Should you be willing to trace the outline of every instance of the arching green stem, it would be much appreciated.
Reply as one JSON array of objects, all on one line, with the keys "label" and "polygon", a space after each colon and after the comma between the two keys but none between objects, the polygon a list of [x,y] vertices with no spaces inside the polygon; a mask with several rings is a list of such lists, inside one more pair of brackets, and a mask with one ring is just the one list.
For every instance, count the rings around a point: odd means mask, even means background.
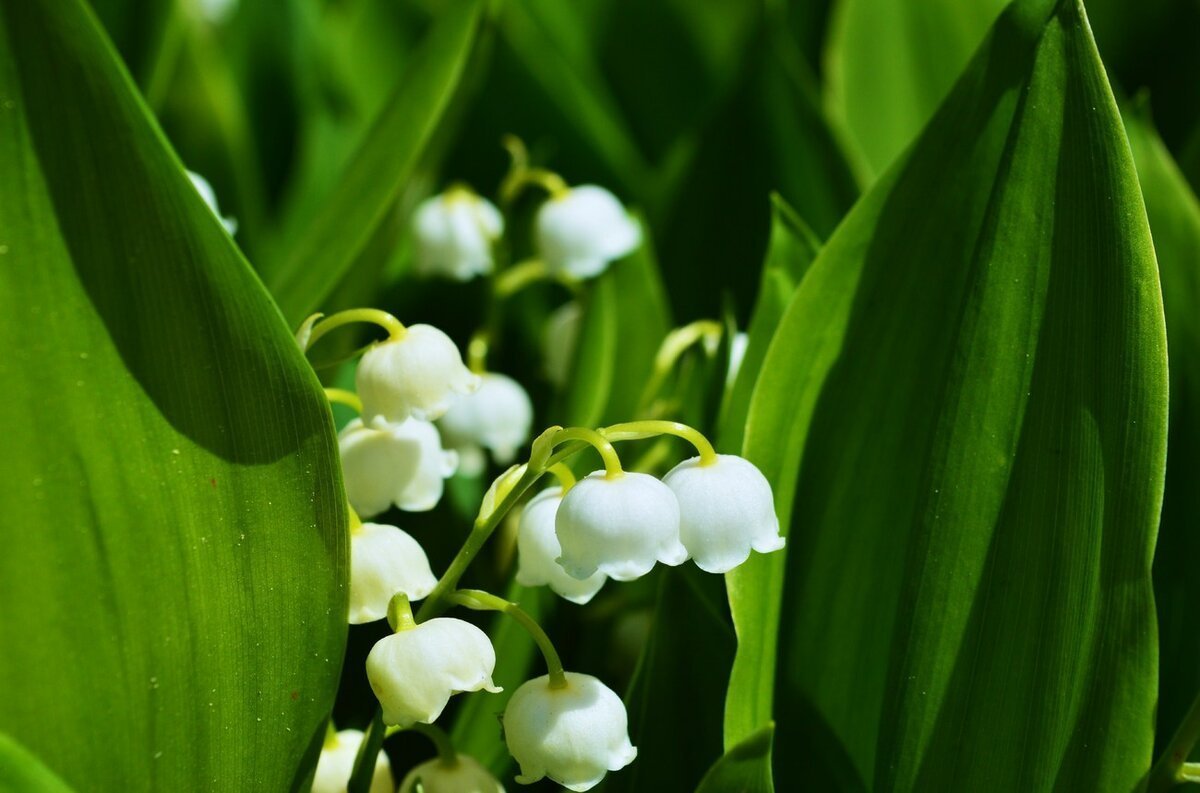
[{"label": "arching green stem", "polygon": [[340,404],[352,409],[357,413],[361,414],[363,410],[361,399],[354,393],[345,389],[331,388],[324,388],[326,399],[332,404]]},{"label": "arching green stem", "polygon": [[567,684],[561,659],[548,636],[538,623],[526,612],[517,605],[484,591],[467,589],[454,592],[448,597],[452,602],[474,610],[494,611],[503,613],[513,618],[531,635],[545,659],[552,688],[562,688]]},{"label": "arching green stem", "polygon": [[554,442],[556,446],[560,443],[576,440],[587,443],[597,450],[603,461],[608,479],[615,479],[621,477],[624,473],[621,464],[620,459],[608,438],[595,430],[588,428],[573,427],[560,430],[556,436]]},{"label": "arching green stem", "polygon": [[1200,693],[1198,693],[1175,734],[1152,770],[1146,789],[1147,793],[1162,793],[1181,783],[1200,781],[1200,763],[1186,762],[1200,737]]},{"label": "arching green stem", "polygon": [[331,331],[345,325],[357,323],[366,323],[378,325],[388,332],[390,340],[394,341],[404,337],[407,331],[406,327],[395,317],[389,313],[378,309],[368,308],[359,308],[338,312],[314,323],[303,341],[305,351],[315,345],[318,340]]},{"label": "arching green stem", "polygon": [[576,483],[576,478],[568,466],[560,462],[548,467],[547,471],[556,477],[562,489],[562,495],[565,495]]},{"label": "arching green stem", "polygon": [[694,446],[698,453],[701,465],[711,465],[717,461],[718,456],[710,441],[699,431],[687,425],[677,422],[652,420],[616,424],[603,428],[599,431],[602,436],[612,441],[637,440],[662,435],[670,435],[684,439]]},{"label": "arching green stem", "polygon": [[421,734],[428,738],[434,745],[440,761],[447,766],[455,766],[458,761],[458,755],[448,734],[443,730],[434,724],[416,723],[408,727],[392,726],[387,727],[384,737],[389,737],[397,733],[407,731]]}]

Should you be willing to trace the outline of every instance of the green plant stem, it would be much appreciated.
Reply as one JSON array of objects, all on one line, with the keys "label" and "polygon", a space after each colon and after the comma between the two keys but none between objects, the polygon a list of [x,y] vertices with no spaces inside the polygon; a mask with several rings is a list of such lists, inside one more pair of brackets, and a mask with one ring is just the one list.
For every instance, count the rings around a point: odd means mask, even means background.
[{"label": "green plant stem", "polygon": [[[458,756],[449,736],[445,731],[433,724],[416,723],[408,727],[395,729],[395,731],[410,731],[422,734],[434,744],[440,761],[447,766],[455,766],[458,761]],[[388,728],[387,735],[393,734],[393,728]]]},{"label": "green plant stem", "polygon": [[484,591],[467,589],[454,592],[448,597],[452,602],[474,610],[495,611],[511,616],[531,635],[544,657],[549,675],[551,688],[564,688],[567,684],[561,659],[547,634],[533,618],[516,604]]},{"label": "green plant stem", "polygon": [[326,399],[332,404],[340,404],[352,409],[357,413],[361,414],[363,410],[361,399],[354,393],[344,389],[334,388],[324,388]]},{"label": "green plant stem", "polygon": [[582,441],[594,447],[603,459],[607,478],[612,479],[618,478],[624,474],[619,457],[608,438],[596,430],[585,428],[568,428],[560,430],[556,437],[555,444],[573,440]]},{"label": "green plant stem", "polygon": [[377,757],[381,749],[385,735],[385,729],[382,718],[382,708],[377,708],[370,724],[367,729],[356,756],[352,774],[347,785],[347,793],[368,793],[374,773]]},{"label": "green plant stem", "polygon": [[370,308],[360,308],[341,311],[315,323],[312,327],[307,339],[305,350],[311,348],[318,340],[331,331],[348,324],[357,323],[366,323],[378,325],[387,331],[389,335],[389,340],[394,341],[403,337],[407,331],[403,323],[391,314],[382,310]]},{"label": "green plant stem", "polygon": [[1146,789],[1147,793],[1162,793],[1183,782],[1200,780],[1200,764],[1188,763],[1187,760],[1200,737],[1200,693],[1198,693],[1180,725],[1164,752],[1153,768]]},{"label": "green plant stem", "polygon": [[699,431],[687,425],[678,422],[655,420],[648,420],[616,424],[600,429],[600,434],[612,441],[634,440],[663,435],[670,435],[684,439],[694,446],[700,456],[700,465],[711,465],[717,461],[718,456],[710,441]]}]

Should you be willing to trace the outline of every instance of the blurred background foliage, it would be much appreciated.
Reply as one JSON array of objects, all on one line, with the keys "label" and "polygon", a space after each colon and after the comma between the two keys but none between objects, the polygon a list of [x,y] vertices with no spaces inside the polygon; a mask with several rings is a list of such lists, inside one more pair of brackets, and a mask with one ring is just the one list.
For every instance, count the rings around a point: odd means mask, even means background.
[{"label": "blurred background foliage", "polygon": [[[500,140],[511,133],[527,142],[534,161],[576,182],[608,186],[641,212],[651,240],[644,250],[605,277],[583,298],[586,345],[576,352],[574,380],[587,388],[554,392],[539,358],[547,318],[568,295],[556,285],[523,292],[505,318],[504,341],[492,366],[532,385],[540,423],[597,423],[635,413],[654,352],[670,326],[713,317],[744,329],[754,315],[767,339],[819,245],[922,130],[1005,5],[1001,0],[574,0],[444,0],[90,0],[182,162],[212,182],[223,210],[240,222],[235,239],[294,325],[308,313],[370,302],[411,321],[436,323],[465,344],[487,300],[482,285],[419,281],[409,275],[408,213],[419,200],[460,179],[491,197],[509,164]],[[564,643],[571,664],[629,689],[632,736],[643,752],[634,766],[604,783],[608,790],[691,790],[723,751],[722,714],[734,640],[722,581],[686,570],[668,570],[604,596],[588,609],[522,596]],[[1090,0],[1087,12],[1114,91],[1140,102],[1132,137],[1141,175],[1175,196],[1165,207],[1146,196],[1167,287],[1180,284],[1166,299],[1173,355],[1172,410],[1187,411],[1198,361],[1192,324],[1199,222],[1193,192],[1200,183],[1200,6],[1196,0]],[[1195,555],[1195,512],[1186,481],[1168,487],[1158,585],[1163,672],[1159,743],[1169,734],[1200,679],[1200,643],[1182,615],[1200,593],[1178,566]],[[433,513],[403,516],[403,526],[427,541],[436,568],[454,554],[461,535],[444,529],[473,512],[483,484],[456,478],[447,501]],[[335,718],[344,725],[364,724],[372,706],[360,662],[385,627],[352,629]],[[500,772],[509,762],[495,738],[498,703],[466,697],[455,736]],[[721,397],[711,374],[684,369],[673,387],[691,414],[678,418],[715,430]],[[705,782],[745,771],[747,789],[763,789],[761,758],[772,734],[755,734]],[[538,664],[523,634],[498,627],[507,686]],[[1195,420],[1172,412],[1171,459],[1196,459]],[[836,752],[814,742],[830,786],[855,790]],[[527,253],[532,201],[518,205],[513,261]],[[419,741],[388,741],[399,768],[429,752]],[[472,573],[497,592],[508,586],[499,563]],[[740,448],[740,422],[726,418],[720,435],[726,448]],[[788,750],[774,764],[812,770],[813,757]],[[349,379],[349,368],[333,364],[318,371],[328,384]],[[334,363],[355,344],[344,340],[324,357]],[[696,356],[691,369],[717,365]]]}]

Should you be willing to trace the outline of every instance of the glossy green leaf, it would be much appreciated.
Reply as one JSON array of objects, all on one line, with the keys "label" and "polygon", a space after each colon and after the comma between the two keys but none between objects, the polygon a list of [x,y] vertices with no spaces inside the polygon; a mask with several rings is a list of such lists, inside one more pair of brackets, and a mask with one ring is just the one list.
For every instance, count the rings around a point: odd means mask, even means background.
[{"label": "glossy green leaf", "polygon": [[773,197],[773,214],[771,238],[760,281],[757,301],[747,331],[747,343],[737,375],[723,406],[718,437],[721,449],[737,454],[742,446],[744,429],[752,395],[770,343],[796,287],[819,251],[822,243],[779,195]]},{"label": "glossy green leaf", "polygon": [[71,788],[24,748],[10,737],[0,732],[0,793],[70,793]]},{"label": "glossy green leaf", "polygon": [[774,789],[771,764],[774,725],[770,723],[733,747],[714,764],[696,789],[696,793],[773,793]]},{"label": "glossy green leaf", "polygon": [[[739,650],[728,696],[726,744],[736,743],[778,712],[780,745],[794,745],[786,715],[809,710],[843,747],[855,776],[869,790],[1132,790],[1151,764],[1157,657],[1150,567],[1164,478],[1167,394],[1164,327],[1155,259],[1128,144],[1080,4],[1031,0],[1004,12],[955,88],[903,160],[872,188],[822,249],[779,325],[752,400],[744,448],[774,483],[780,515],[791,527],[787,552],[754,558],[729,579]],[[797,783],[790,755],[779,754],[775,771],[785,790]]]},{"label": "glossy green leaf", "polygon": [[0,364],[6,388],[0,503],[6,518],[0,584],[7,607],[0,616],[0,727],[79,790],[227,788],[299,790],[315,759],[334,694],[346,635],[346,520],[331,419],[317,382],[265,291],[193,188],[151,121],[95,20],[80,0],[45,3],[0,1],[0,163],[9,187],[0,193],[0,340],[7,351]]},{"label": "glossy green leaf", "polygon": [[309,227],[279,264],[265,270],[264,276],[286,317],[294,324],[324,305],[325,300],[349,273],[390,216],[390,212],[431,146],[440,146],[438,135],[480,37],[485,4],[482,0],[455,0],[436,22],[406,67],[403,78],[318,214],[311,219]]},{"label": "glossy green leaf", "polygon": [[857,164],[867,178],[880,174],[913,141],[941,103],[994,20],[1006,4],[1006,0],[839,0],[834,7],[825,52],[827,103],[833,117],[839,122],[860,159]]},{"label": "glossy green leaf", "polygon": [[1168,741],[1185,714],[1189,703],[1200,689],[1200,639],[1192,625],[1196,602],[1200,602],[1200,586],[1190,561],[1200,555],[1200,537],[1195,530],[1200,501],[1194,479],[1200,463],[1200,247],[1200,203],[1143,112],[1135,112],[1125,118],[1155,244],[1161,278],[1170,354],[1170,411],[1167,476],[1154,571],[1156,604],[1158,611],[1160,662],[1158,733],[1160,746]]}]

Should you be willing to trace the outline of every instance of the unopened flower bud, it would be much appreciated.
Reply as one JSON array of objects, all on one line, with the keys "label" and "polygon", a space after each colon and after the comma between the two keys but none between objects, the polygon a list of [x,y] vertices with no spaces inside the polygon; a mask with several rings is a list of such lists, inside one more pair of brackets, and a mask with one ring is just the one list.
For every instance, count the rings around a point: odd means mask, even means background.
[{"label": "unopened flower bud", "polygon": [[540,255],[550,271],[581,279],[591,278],[602,273],[609,263],[628,255],[640,245],[642,236],[641,228],[613,194],[604,188],[592,185],[582,185],[550,198],[540,208],[536,217],[536,234]]},{"label": "unopened flower bud", "polygon": [[360,624],[378,620],[386,617],[389,602],[396,593],[404,593],[410,601],[423,599],[433,590],[437,582],[424,551],[415,539],[399,528],[384,524],[367,523],[351,530],[351,550],[349,623]]},{"label": "unopened flower bud", "polygon": [[381,415],[391,422],[399,422],[411,416],[420,420],[434,420],[444,414],[456,397],[473,391],[479,386],[480,378],[466,369],[457,346],[445,333],[429,325],[417,324],[408,327],[401,336],[375,345],[364,354],[358,366],[356,380],[358,394],[363,404],[363,419],[368,422]]},{"label": "unopened flower bud", "polygon": [[439,433],[433,424],[412,419],[392,424],[379,416],[367,427],[359,419],[349,422],[339,435],[339,447],[347,496],[351,505],[360,516],[369,517],[385,512],[392,503],[403,510],[413,512],[431,510],[439,501],[443,493],[443,480],[453,474],[457,465],[457,454],[443,450]]},{"label": "unopened flower bud", "polygon": [[440,195],[428,199],[419,205],[413,218],[413,227],[416,244],[416,267],[420,273],[443,276],[464,281],[493,270],[492,245],[503,233],[503,218],[495,206],[469,189],[460,186],[450,188]]},{"label": "unopened flower bud", "polygon": [[370,685],[381,705],[385,724],[406,727],[418,722],[431,723],[438,718],[454,693],[482,690],[499,692],[491,678],[496,662],[494,648],[484,632],[470,623],[455,618],[435,618],[383,638],[372,649],[365,663]]},{"label": "unopened flower bud", "polygon": [[586,791],[598,784],[608,772],[622,769],[636,758],[637,751],[629,739],[626,709],[620,698],[599,680],[589,675],[566,672],[566,687],[551,688],[549,677],[545,675],[525,683],[514,692],[503,715],[504,737],[510,752],[519,764],[521,772],[515,780],[522,784],[530,784],[547,777],[573,791]]},{"label": "unopened flower bud", "polygon": [[[351,777],[356,757],[364,736],[361,731],[350,729],[340,731],[326,741],[319,757],[313,780],[312,793],[345,793]],[[387,755],[381,751],[377,757],[368,793],[390,793],[394,788],[394,781]]]},{"label": "unopened flower bud", "polygon": [[640,473],[626,473],[611,479],[601,470],[590,474],[571,488],[558,508],[556,515],[556,534],[563,550],[559,561],[568,574],[578,579],[586,579],[598,571],[617,581],[633,580],[647,573],[657,561],[670,565],[679,565],[689,557],[680,540],[679,506],[672,490],[651,475]]},{"label": "unopened flower bud", "polygon": [[706,572],[725,573],[744,562],[752,549],[765,553],[781,549],[786,542],[779,534],[779,522],[775,512],[771,486],[759,469],[747,460],[736,455],[718,455],[716,462],[704,466],[697,457],[681,462],[666,475],[663,481],[677,495],[680,511],[680,538],[697,565]]},{"label": "unopened flower bud", "polygon": [[504,793],[504,787],[495,777],[474,758],[460,753],[452,764],[438,758],[427,761],[413,768],[405,777],[397,793],[415,793],[419,782],[423,793]]},{"label": "unopened flower bud", "polygon": [[513,379],[499,373],[485,373],[479,390],[456,401],[439,421],[445,443],[459,453],[461,474],[476,475],[482,473],[486,463],[481,450],[489,450],[497,463],[503,465],[511,463],[520,447],[528,441],[533,417],[532,403],[524,388]]},{"label": "unopened flower bud", "polygon": [[529,501],[521,515],[517,536],[518,557],[517,582],[523,586],[535,586],[548,585],[557,595],[578,604],[588,603],[604,585],[607,576],[597,571],[582,581],[570,576],[557,561],[561,554],[561,548],[555,530],[556,513],[563,497],[561,486],[545,490]]}]

